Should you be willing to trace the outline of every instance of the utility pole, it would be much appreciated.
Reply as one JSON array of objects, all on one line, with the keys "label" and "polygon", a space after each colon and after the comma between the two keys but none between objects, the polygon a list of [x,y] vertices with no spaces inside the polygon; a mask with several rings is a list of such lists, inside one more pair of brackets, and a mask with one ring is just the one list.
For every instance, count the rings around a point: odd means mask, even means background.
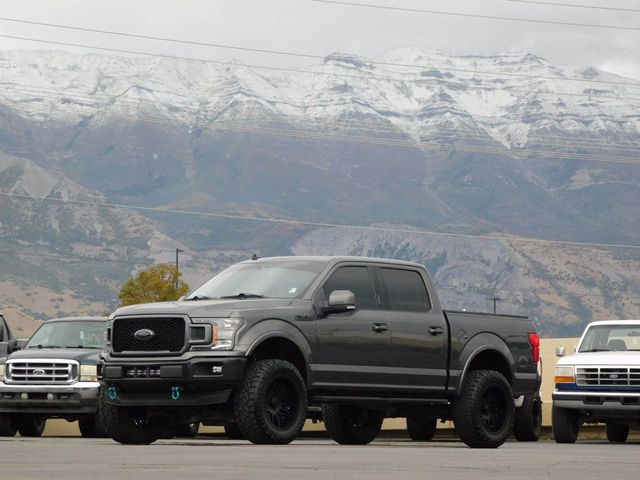
[{"label": "utility pole", "polygon": [[498,301],[503,301],[503,299],[498,297],[488,297],[487,300],[493,301],[493,313],[495,314],[497,313],[497,309],[496,306]]},{"label": "utility pole", "polygon": [[179,253],[183,253],[186,251],[185,250],[177,248],[176,247],[175,254],[175,287],[177,290],[179,283]]}]

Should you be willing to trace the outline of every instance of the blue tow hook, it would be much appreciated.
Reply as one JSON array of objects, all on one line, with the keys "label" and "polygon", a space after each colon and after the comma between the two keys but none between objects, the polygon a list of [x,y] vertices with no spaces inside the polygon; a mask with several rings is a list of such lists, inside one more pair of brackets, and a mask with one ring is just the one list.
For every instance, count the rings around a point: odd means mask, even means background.
[{"label": "blue tow hook", "polygon": [[113,386],[108,387],[107,392],[108,395],[110,400],[116,400],[118,396],[118,392],[116,386],[112,385]]},{"label": "blue tow hook", "polygon": [[179,386],[173,386],[171,390],[171,398],[174,400],[178,400],[180,397],[182,388]]}]

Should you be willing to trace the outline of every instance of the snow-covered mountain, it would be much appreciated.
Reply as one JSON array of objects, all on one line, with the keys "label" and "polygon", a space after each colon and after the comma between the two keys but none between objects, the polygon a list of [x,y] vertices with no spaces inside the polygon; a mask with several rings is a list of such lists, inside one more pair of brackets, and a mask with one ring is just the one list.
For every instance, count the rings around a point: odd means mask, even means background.
[{"label": "snow-covered mountain", "polygon": [[[372,59],[337,53],[295,68],[265,68],[236,61],[212,62],[74,54],[50,51],[0,51],[0,154],[5,158],[27,159],[35,167],[62,175],[92,194],[116,203],[236,215],[288,218],[322,223],[408,225],[417,228],[467,233],[496,233],[583,242],[636,244],[640,229],[637,207],[640,203],[640,84],[589,66],[574,71],[561,68],[531,54],[503,54],[488,56],[455,56],[413,48],[401,48]],[[150,220],[145,242],[162,237],[165,244],[179,243],[192,253],[191,264],[200,266],[205,258],[217,266],[251,251],[282,254],[303,247],[307,253],[309,227],[248,222],[237,219],[139,212]],[[0,230],[5,241],[27,243],[37,241],[58,252],[65,250],[61,242],[47,242],[48,230],[18,228]],[[382,241],[367,252],[430,259],[424,242],[399,250]],[[545,277],[546,286],[564,271],[578,271],[567,263],[560,271],[518,263],[524,270],[531,268]],[[582,302],[567,322],[581,322],[602,311]],[[333,234],[324,234],[323,252],[347,249]],[[629,261],[628,253],[615,250],[607,258],[608,269]],[[0,172],[0,191],[18,187],[7,169]],[[608,283],[595,293],[613,298],[622,290]],[[497,292],[502,285],[497,281],[486,288]],[[618,315],[628,311],[619,306],[609,311]],[[126,238],[109,238],[115,244],[126,244]],[[540,261],[541,250],[527,256]],[[485,263],[487,270],[501,267]]]}]

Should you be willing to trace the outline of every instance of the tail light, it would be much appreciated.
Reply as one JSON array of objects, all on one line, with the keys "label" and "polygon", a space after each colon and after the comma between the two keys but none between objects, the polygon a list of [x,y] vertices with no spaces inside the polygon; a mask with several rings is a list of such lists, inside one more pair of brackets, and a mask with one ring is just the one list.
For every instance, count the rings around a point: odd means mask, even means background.
[{"label": "tail light", "polygon": [[532,348],[532,357],[533,363],[537,364],[540,358],[540,338],[538,333],[529,333],[528,336],[529,342]]}]

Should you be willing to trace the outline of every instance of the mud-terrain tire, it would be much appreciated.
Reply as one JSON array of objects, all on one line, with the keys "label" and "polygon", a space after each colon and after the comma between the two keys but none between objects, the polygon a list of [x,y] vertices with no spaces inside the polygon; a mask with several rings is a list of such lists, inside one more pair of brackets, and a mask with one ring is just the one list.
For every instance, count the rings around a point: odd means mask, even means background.
[{"label": "mud-terrain tire", "polygon": [[78,419],[78,426],[82,437],[87,438],[104,438],[108,436],[102,424],[101,417],[99,413],[94,414],[96,415],[90,415],[84,416]]},{"label": "mud-terrain tire", "polygon": [[99,396],[99,404],[98,408],[101,421],[107,434],[116,441],[123,444],[134,444],[143,445],[152,443],[163,436],[167,429],[166,423],[157,418],[149,418],[146,414],[144,407],[126,407],[113,405],[106,402],[103,391]]},{"label": "mud-terrain tire", "polygon": [[422,413],[411,415],[406,417],[407,430],[410,438],[414,441],[428,441],[432,440],[435,434],[437,426],[437,419],[431,415]]},{"label": "mud-terrain tire", "polygon": [[226,436],[230,439],[237,440],[241,440],[246,439],[238,427],[236,423],[229,422],[224,424],[224,431]]},{"label": "mud-terrain tire", "polygon": [[12,416],[8,414],[0,414],[0,437],[12,437],[16,435],[17,431],[17,427],[14,420]]},{"label": "mud-terrain tire", "polygon": [[356,406],[337,404],[322,404],[322,414],[325,427],[331,438],[338,443],[344,445],[366,445],[375,439],[379,433],[384,419],[384,414],[378,411]]},{"label": "mud-terrain tire", "polygon": [[19,414],[14,417],[15,424],[18,432],[22,437],[40,437],[44,431],[46,424],[46,418],[39,418],[24,414]]},{"label": "mud-terrain tire", "polygon": [[181,438],[195,438],[197,435],[199,430],[200,424],[199,422],[191,422],[193,423],[181,424],[175,427],[175,436]]},{"label": "mud-terrain tire", "polygon": [[453,403],[452,412],[456,433],[465,444],[472,448],[497,448],[505,442],[511,430],[514,416],[514,403],[510,385],[501,373],[491,370],[475,370],[469,372],[463,383],[460,395]]},{"label": "mud-terrain tire", "polygon": [[624,443],[627,439],[629,432],[629,426],[627,425],[611,422],[606,422],[606,430],[607,438],[609,442],[618,443]]},{"label": "mud-terrain tire", "polygon": [[513,432],[517,441],[538,441],[542,430],[542,401],[539,392],[525,395],[522,406],[515,411],[515,415],[513,427]]},{"label": "mud-terrain tire", "polygon": [[580,424],[577,412],[571,409],[559,408],[554,405],[552,408],[552,427],[555,443],[575,443],[578,437]]},{"label": "mud-terrain tire", "polygon": [[244,380],[235,395],[234,406],[234,416],[237,425],[244,438],[255,444],[288,444],[298,436],[306,419],[307,405],[307,399],[305,383],[300,373],[292,363],[279,359],[256,360],[247,370]]}]

